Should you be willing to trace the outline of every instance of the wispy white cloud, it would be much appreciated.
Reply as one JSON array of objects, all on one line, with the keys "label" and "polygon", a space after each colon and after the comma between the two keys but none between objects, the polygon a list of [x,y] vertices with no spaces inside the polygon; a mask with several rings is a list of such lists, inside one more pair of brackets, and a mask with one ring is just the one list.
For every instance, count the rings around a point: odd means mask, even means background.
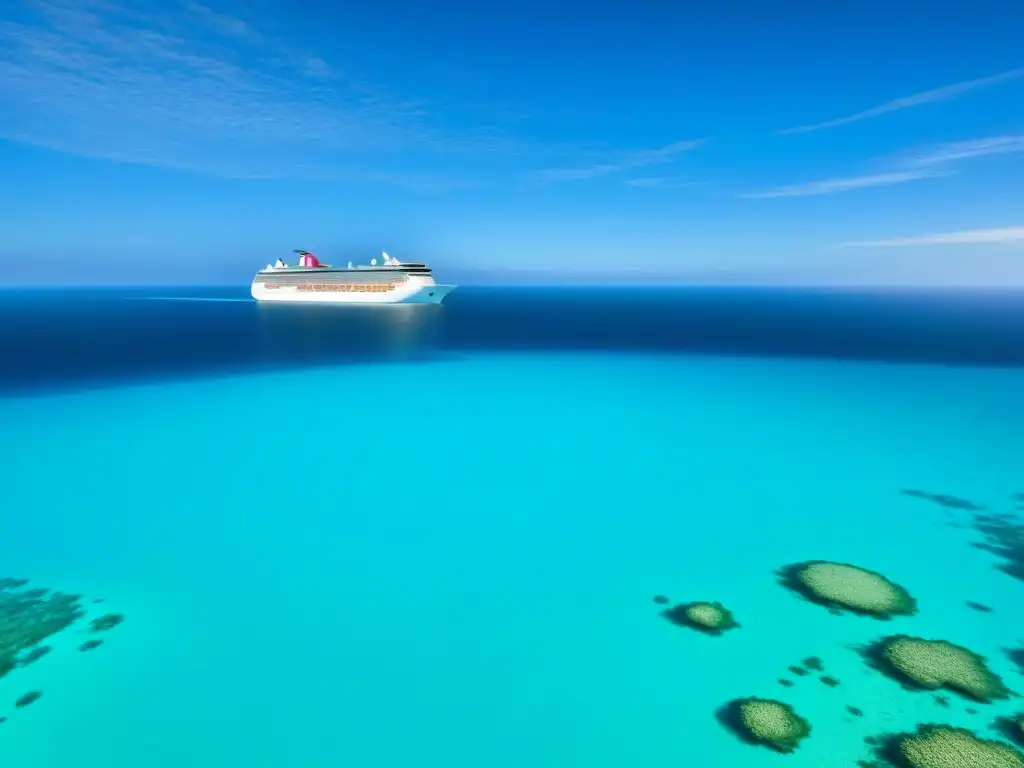
[{"label": "wispy white cloud", "polygon": [[899,247],[941,245],[974,244],[1001,244],[1024,243],[1024,226],[970,230],[870,241],[850,242],[842,244],[848,247]]},{"label": "wispy white cloud", "polygon": [[1024,153],[1024,134],[1006,134],[990,137],[941,144],[891,158],[888,164],[895,166],[893,170],[857,176],[813,181],[756,192],[741,194],[740,198],[771,198],[824,195],[874,187],[894,185],[923,179],[943,177],[953,175],[952,167],[960,162],[988,156],[1016,153]]},{"label": "wispy white cloud", "polygon": [[903,158],[903,164],[912,167],[925,167],[946,165],[963,160],[972,159],[986,156],[1024,152],[1024,134],[1009,134],[984,138],[941,144],[924,151],[919,151]]},{"label": "wispy white cloud", "polygon": [[212,30],[228,37],[232,37],[259,43],[266,42],[266,38],[246,21],[226,14],[220,13],[202,4],[188,0],[182,5],[185,12],[196,17]]},{"label": "wispy white cloud", "polygon": [[585,180],[633,170],[640,168],[673,162],[682,154],[700,148],[706,144],[706,139],[696,139],[676,142],[656,148],[623,153],[613,158],[590,164],[569,168],[554,168],[535,171],[528,174],[528,178],[535,181],[548,182]]},{"label": "wispy white cloud", "polygon": [[337,74],[331,66],[326,61],[319,57],[315,56],[307,56],[300,59],[301,68],[304,73],[314,78],[323,77],[333,77]]},{"label": "wispy white cloud", "polygon": [[683,179],[667,177],[639,177],[624,180],[626,185],[634,187],[666,189],[679,189],[692,187],[697,185],[697,182],[690,181]]},{"label": "wispy white cloud", "polygon": [[[181,169],[234,178],[308,176],[425,188],[454,188],[473,184],[450,178],[466,157],[518,151],[521,146],[481,123],[456,136],[433,125],[428,104],[392,94],[386,88],[344,75],[325,59],[292,46],[249,21],[225,14],[192,0],[18,0],[0,26],[0,137],[82,156]],[[403,172],[408,166],[425,170],[412,174]]]},{"label": "wispy white cloud", "polygon": [[975,90],[1024,77],[1024,68],[1017,68],[981,78],[957,83],[895,99],[865,110],[842,117],[818,123],[785,129],[777,132],[779,135],[805,133],[845,125],[918,106],[950,100]]},{"label": "wispy white cloud", "polygon": [[759,192],[741,194],[740,198],[771,198],[826,195],[867,188],[899,184],[911,181],[945,175],[943,171],[930,169],[921,169],[839,178],[835,178],[792,185]]}]

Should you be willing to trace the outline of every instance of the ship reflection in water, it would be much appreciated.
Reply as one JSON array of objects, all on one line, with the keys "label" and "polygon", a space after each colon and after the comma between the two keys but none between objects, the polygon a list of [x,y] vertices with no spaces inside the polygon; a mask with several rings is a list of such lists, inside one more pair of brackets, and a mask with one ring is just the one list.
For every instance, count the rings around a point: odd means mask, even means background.
[{"label": "ship reflection in water", "polygon": [[346,361],[410,361],[436,357],[439,353],[444,305],[427,304],[353,305],[302,304],[261,302],[255,307],[259,317],[259,348],[262,361],[275,366],[282,363],[328,363]]}]

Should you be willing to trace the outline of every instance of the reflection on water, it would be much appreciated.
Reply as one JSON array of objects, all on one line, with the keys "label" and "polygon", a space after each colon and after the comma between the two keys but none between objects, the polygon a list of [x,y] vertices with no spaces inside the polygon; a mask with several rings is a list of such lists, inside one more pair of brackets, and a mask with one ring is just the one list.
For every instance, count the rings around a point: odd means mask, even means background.
[{"label": "reflection on water", "polygon": [[279,367],[452,357],[475,352],[538,351],[738,355],[760,357],[799,357],[994,366],[1024,365],[1024,298],[1019,294],[899,294],[727,289],[515,289],[459,288],[441,305],[391,305],[365,306],[261,304],[252,300],[246,288],[180,288],[0,291],[0,396],[154,380],[253,372]]},{"label": "reflection on water", "polygon": [[381,360],[402,360],[423,359],[438,350],[442,305],[388,305],[366,306],[285,304],[260,303],[255,306],[258,317],[258,346],[261,360],[269,365],[284,362],[327,362],[342,359]]}]

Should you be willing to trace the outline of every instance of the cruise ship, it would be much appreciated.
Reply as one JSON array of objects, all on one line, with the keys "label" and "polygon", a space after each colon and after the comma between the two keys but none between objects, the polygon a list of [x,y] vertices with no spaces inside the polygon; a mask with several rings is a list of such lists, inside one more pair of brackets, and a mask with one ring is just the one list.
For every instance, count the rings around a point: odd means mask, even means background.
[{"label": "cruise ship", "polygon": [[290,265],[281,260],[258,271],[251,285],[251,296],[259,301],[335,303],[340,304],[377,304],[420,303],[439,304],[456,286],[437,285],[429,267],[422,263],[402,263],[383,252],[381,264],[374,258],[369,265],[354,265],[350,261],[346,267],[336,267],[321,263],[314,254],[303,250],[294,250],[298,257],[298,264]]}]

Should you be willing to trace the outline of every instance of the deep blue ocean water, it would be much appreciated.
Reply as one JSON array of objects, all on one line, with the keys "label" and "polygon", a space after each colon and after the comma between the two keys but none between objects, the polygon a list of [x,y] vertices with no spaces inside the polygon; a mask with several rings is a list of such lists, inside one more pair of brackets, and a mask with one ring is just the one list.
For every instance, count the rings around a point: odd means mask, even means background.
[{"label": "deep blue ocean water", "polygon": [[[870,756],[865,737],[935,721],[966,726],[991,739],[993,718],[1023,708],[1018,699],[984,706],[905,690],[866,666],[854,647],[894,632],[955,641],[982,655],[1011,688],[1024,689],[1024,522],[1013,495],[1024,491],[1024,294],[703,289],[462,289],[439,307],[297,307],[256,305],[242,289],[0,291],[0,574],[93,598],[127,617],[88,655],[75,649],[89,633],[78,625],[57,636],[49,656],[0,680],[0,764],[23,768],[334,767],[542,768],[647,766],[844,768]],[[774,570],[811,558],[849,562],[881,572],[912,591],[919,615],[887,622],[826,612],[779,587]],[[813,724],[812,736],[791,756],[741,743],[717,722],[714,711],[731,698],[754,695],[786,700]],[[742,627],[717,638],[675,626],[659,616],[656,593],[676,601],[721,600]],[[984,542],[980,513],[1006,512],[1020,539]],[[786,670],[808,655],[820,656],[837,687]],[[989,509],[976,513],[901,493],[906,488],[953,495]],[[23,709],[12,703],[29,689],[44,695]]]}]

